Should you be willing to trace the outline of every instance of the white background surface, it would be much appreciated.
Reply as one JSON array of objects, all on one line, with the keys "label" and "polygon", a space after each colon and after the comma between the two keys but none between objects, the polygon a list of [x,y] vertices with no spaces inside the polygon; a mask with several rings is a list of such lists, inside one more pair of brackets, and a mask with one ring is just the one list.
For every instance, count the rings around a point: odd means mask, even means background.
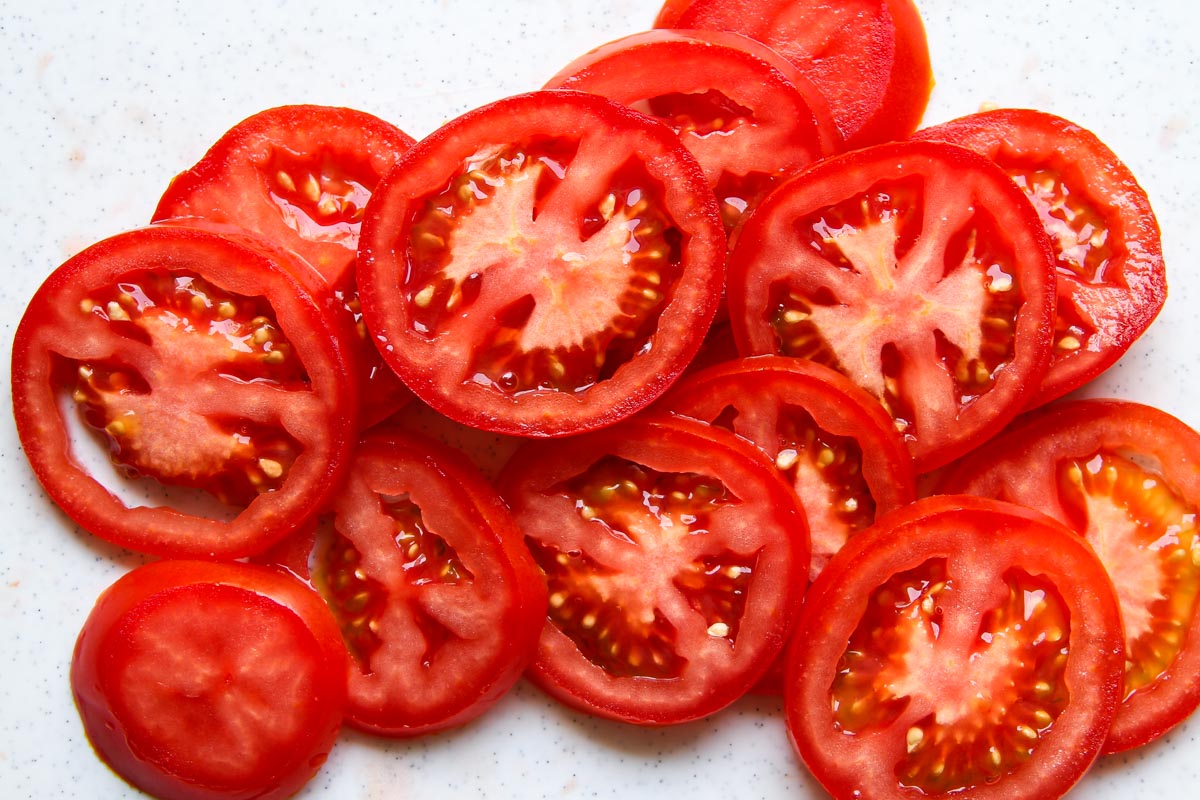
[{"label": "white background surface", "polygon": [[[93,241],[145,223],[171,176],[193,164],[224,130],[253,112],[284,103],[347,105],[380,115],[419,139],[453,116],[492,99],[536,88],[582,51],[649,26],[658,8],[651,0],[408,0],[394,3],[76,2],[0,2],[0,285],[4,406],[10,405],[8,353],[16,323],[37,285],[55,266]],[[1195,310],[1200,301],[1200,71],[1194,49],[1200,38],[1200,5],[1187,0],[1058,0],[1004,4],[974,0],[921,1],[938,85],[925,122],[940,122],[990,104],[1039,107],[1092,128],[1128,163],[1148,191],[1163,229],[1171,297],[1160,319],[1118,366],[1087,391],[1153,403],[1200,429],[1200,377]],[[750,698],[709,720],[670,730],[641,730],[589,719],[564,710],[523,684],[483,720],[461,731],[414,742],[389,742],[347,732],[303,798],[647,798],[669,793],[692,798],[814,798],[824,796],[789,751],[777,702]],[[67,674],[74,636],[99,592],[141,558],[115,549],[72,526],[45,498],[24,461],[7,411],[0,423],[0,726],[0,796],[7,798],[116,798],[137,796],[91,755],[70,699]],[[1191,797],[1200,783],[1200,719],[1195,719],[1150,748],[1100,762],[1071,795],[1092,800]]]}]

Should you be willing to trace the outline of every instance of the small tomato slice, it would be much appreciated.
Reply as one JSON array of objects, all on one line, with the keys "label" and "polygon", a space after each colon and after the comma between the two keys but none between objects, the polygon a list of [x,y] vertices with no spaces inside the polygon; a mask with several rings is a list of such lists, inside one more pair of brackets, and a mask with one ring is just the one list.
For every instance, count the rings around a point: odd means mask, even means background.
[{"label": "small tomato slice", "polygon": [[602,46],[573,61],[548,82],[546,88],[574,89],[600,95],[658,118],[673,128],[704,170],[707,179],[716,194],[727,231],[782,177],[834,152],[841,139],[824,98],[794,66],[758,42],[741,35],[719,31],[654,31],[634,34]]},{"label": "small tomato slice", "polygon": [[1159,737],[1200,706],[1200,531],[1196,530],[1200,501],[1200,435],[1179,420],[1159,410],[1127,401],[1090,399],[1055,405],[1020,421],[1002,435],[951,467],[941,490],[998,498],[1039,509],[1071,527],[1094,546],[1118,590],[1125,627],[1125,698],[1105,745],[1106,753],[1126,750]]},{"label": "small tomato slice", "polygon": [[933,85],[928,48],[921,18],[911,0],[696,0],[674,18],[673,27],[721,30],[740,33],[762,42],[791,62],[825,95],[845,141],[845,150],[907,137],[920,123]]},{"label": "small tomato slice", "polygon": [[785,695],[788,728],[797,752],[835,800],[961,796],[988,800],[1059,797],[1073,785],[1098,755],[1120,698],[1121,624],[1115,593],[1100,562],[1088,545],[1054,520],[1018,506],[968,496],[925,499],[882,518],[874,527],[850,539],[811,587],[794,638]]},{"label": "small tomato slice", "polygon": [[946,141],[973,149],[998,163],[1030,197],[1050,236],[1056,257],[1058,298],[1051,366],[1030,406],[1042,404],[1077,388],[1113,364],[1147,328],[1160,311],[1167,294],[1159,228],[1147,196],[1130,171],[1093,133],[1057,116],[1033,110],[999,109],[971,115],[919,132],[917,137]]},{"label": "small tomato slice", "polygon": [[324,763],[340,729],[345,694],[346,656],[336,625],[317,594],[292,577],[266,567],[229,563],[171,561],[149,564],[123,576],[100,596],[79,635],[71,668],[71,684],[87,737],[99,756],[125,780],[151,795],[176,800],[280,800],[296,793]]},{"label": "small tomato slice", "polygon": [[1054,265],[1048,238],[1027,198],[997,165],[966,149],[935,142],[904,142],[873,147],[822,161],[781,185],[746,219],[730,257],[727,295],[734,336],[743,355],[773,353],[811,359],[838,369],[884,403],[922,472],[943,465],[1000,430],[1025,404],[1047,370],[1054,308]]},{"label": "small tomato slice", "polygon": [[570,706],[598,716],[645,725],[677,724],[716,712],[750,689],[779,653],[798,607],[808,568],[809,545],[804,517],[791,492],[759,450],[727,431],[679,417],[650,416],[570,440],[525,445],[506,467],[499,484],[549,585],[549,611],[530,676],[546,692]]},{"label": "small tomato slice", "polygon": [[695,160],[667,127],[606,99],[578,92],[542,91],[501,100],[460,117],[416,145],[379,186],[368,207],[360,247],[359,280],[366,321],[385,359],[422,400],[457,421],[496,432],[532,436],[564,435],[606,425],[633,413],[660,395],[682,371],[698,347],[719,303],[725,241],[714,199]]},{"label": "small tomato slice", "polygon": [[[31,301],[18,327],[13,346],[13,406],[18,432],[31,466],[51,498],[82,527],[111,542],[142,552],[172,557],[237,558],[265,549],[311,518],[335,489],[351,444],[358,404],[343,346],[330,332],[334,327],[326,299],[308,292],[279,254],[203,230],[169,226],[141,229],[104,240],[70,259],[48,278]],[[75,411],[128,480],[112,479],[131,492],[123,499],[93,472],[68,422]],[[193,511],[180,490],[200,490],[215,506]]]}]

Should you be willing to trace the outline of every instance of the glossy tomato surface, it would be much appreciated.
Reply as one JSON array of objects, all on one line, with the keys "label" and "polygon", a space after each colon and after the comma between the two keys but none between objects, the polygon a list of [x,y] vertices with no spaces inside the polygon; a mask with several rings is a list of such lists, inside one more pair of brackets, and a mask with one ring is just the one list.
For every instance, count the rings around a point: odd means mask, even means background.
[{"label": "glossy tomato surface", "polygon": [[893,513],[847,543],[810,589],[794,639],[785,693],[788,730],[803,761],[836,800],[961,796],[987,800],[1058,797],[1071,788],[1098,755],[1119,701],[1122,665],[1121,622],[1115,593],[1099,560],[1088,545],[1054,520],[1018,506],[975,498],[951,496],[924,500]]},{"label": "glossy tomato surface", "polygon": [[175,800],[280,800],[297,792],[322,766],[340,730],[345,695],[346,655],[335,623],[317,594],[289,575],[263,567],[226,563],[167,561],[146,565],[125,575],[102,594],[80,632],[71,666],[71,685],[84,728],[97,754],[128,782],[153,796]]},{"label": "glossy tomato surface", "polygon": [[1148,327],[1164,304],[1167,290],[1159,227],[1147,195],[1127,166],[1093,133],[1065,119],[1044,112],[1022,109],[996,109],[968,116],[921,131],[917,136],[964,145],[996,161],[1030,197],[1050,236],[1056,256],[1058,297],[1051,367],[1031,405],[1037,405],[1068,393],[1113,364]]},{"label": "glossy tomato surface", "polygon": [[809,545],[805,519],[791,492],[759,450],[727,431],[679,417],[657,416],[629,421],[616,428],[566,440],[525,445],[500,477],[500,487],[548,584],[549,611],[530,678],[559,701],[597,716],[644,725],[666,725],[696,719],[720,710],[749,690],[779,653],[797,610],[808,569]]},{"label": "glossy tomato surface", "polygon": [[[79,525],[110,542],[146,553],[176,557],[233,558],[264,549],[309,519],[336,487],[356,422],[357,398],[343,345],[333,335],[328,304],[301,284],[283,257],[207,231],[167,226],[146,228],[112,237],[71,258],[45,281],[26,309],[13,345],[13,408],[24,452],[47,493]],[[106,451],[100,465],[86,455]],[[105,474],[110,460],[119,474]]]},{"label": "glossy tomato surface", "polygon": [[720,293],[725,242],[714,199],[697,164],[670,129],[610,100],[578,92],[544,91],[504,99],[462,115],[413,147],[376,191],[364,221],[358,270],[365,318],[385,359],[423,401],[460,422],[497,432],[531,436],[555,436],[592,429],[626,417],[658,397],[685,368],[713,317]]},{"label": "glossy tomato surface", "polygon": [[1154,408],[1126,401],[1091,399],[1052,405],[1020,422],[949,470],[942,490],[998,498],[1039,509],[1071,527],[1094,547],[1117,587],[1124,622],[1126,659],[1124,699],[1105,747],[1107,752],[1126,750],[1162,735],[1200,706],[1200,532],[1196,531],[1200,502],[1200,435],[1177,419]]},{"label": "glossy tomato surface", "polygon": [[817,361],[836,368],[883,403],[922,472],[944,464],[999,431],[1026,403],[1047,369],[1054,308],[1054,265],[1047,236],[1025,195],[996,165],[966,149],[934,142],[905,142],[874,147],[825,160],[782,184],[746,219],[730,257],[727,291],[731,322],[739,351],[746,355],[774,353]]}]

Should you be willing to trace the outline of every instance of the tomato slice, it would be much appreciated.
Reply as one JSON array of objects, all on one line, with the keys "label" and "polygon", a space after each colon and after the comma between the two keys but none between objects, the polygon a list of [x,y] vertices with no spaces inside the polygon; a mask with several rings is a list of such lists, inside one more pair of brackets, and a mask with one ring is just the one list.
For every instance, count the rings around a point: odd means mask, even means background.
[{"label": "tomato slice", "polygon": [[1125,696],[1104,749],[1109,753],[1129,749],[1161,736],[1200,706],[1200,537],[1196,519],[1200,507],[1200,435],[1174,417],[1153,408],[1126,401],[1089,399],[1056,405],[1019,422],[1001,436],[954,466],[944,479],[943,490],[995,497],[1034,507],[1062,521],[1093,545],[1116,585],[1125,626]]},{"label": "tomato slice", "polygon": [[71,668],[71,685],[87,736],[99,756],[129,783],[154,796],[178,800],[279,799],[291,796],[313,776],[326,759],[340,729],[345,693],[346,655],[335,624],[317,594],[292,577],[264,567],[229,563],[169,561],[150,564],[128,573],[102,594],[79,635]]},{"label": "tomato slice", "polygon": [[[351,443],[358,401],[353,386],[346,387],[347,362],[325,299],[309,293],[279,255],[206,231],[166,225],[113,236],[70,259],[47,279],[30,303],[16,333],[13,351],[13,400],[18,432],[32,467],[51,498],[81,526],[111,542],[143,552],[173,557],[238,558],[266,548],[312,517],[335,489]],[[129,481],[112,478],[130,493],[126,502],[94,473],[68,423],[75,409]],[[187,506],[185,490],[198,490],[212,501],[202,513]],[[148,499],[131,490],[151,487]]]},{"label": "tomato slice", "polygon": [[615,428],[565,440],[525,445],[501,475],[500,486],[549,585],[549,611],[530,678],[563,703],[598,716],[645,725],[674,724],[716,712],[750,689],[776,657],[791,626],[807,574],[809,550],[806,524],[792,493],[760,451],[730,432],[680,417],[654,416],[633,419]]},{"label": "tomato slice", "polygon": [[547,609],[545,584],[506,508],[494,490],[464,457],[435,442],[389,429],[377,429],[360,441],[347,479],[334,502],[334,530],[318,538],[312,580],[336,616],[352,656],[347,709],[348,722],[372,733],[396,736],[425,734],[465,723],[486,711],[514,684],[533,657]]},{"label": "tomato slice", "polygon": [[720,299],[725,241],[714,199],[695,160],[667,127],[606,99],[578,92],[543,91],[505,99],[463,115],[416,145],[378,187],[364,221],[358,270],[366,320],[385,359],[422,400],[459,422],[497,432],[533,436],[564,435],[605,425],[631,414],[661,394],[682,371],[698,347]]},{"label": "tomato slice", "polygon": [[1067,791],[1097,757],[1120,698],[1121,622],[1112,585],[1092,549],[1054,520],[1018,506],[978,498],[946,497],[921,500],[881,519],[877,525],[848,541],[811,588],[795,634],[785,698],[788,729],[799,755],[834,798],[913,798],[960,795],[987,800],[1018,797],[1055,798]]},{"label": "tomato slice", "polygon": [[547,83],[547,88],[575,89],[597,94],[656,117],[672,127],[699,162],[717,196],[727,231],[781,178],[833,152],[841,139],[823,95],[790,63],[756,41],[740,35],[718,31],[655,31],[633,34],[595,49],[569,64]]},{"label": "tomato slice", "polygon": [[1093,133],[1057,116],[1033,110],[997,109],[965,117],[919,132],[918,137],[951,142],[973,149],[997,162],[1031,198],[1050,236],[1056,256],[1058,301],[1051,368],[1030,405],[1041,404],[1077,388],[1113,364],[1147,328],[1160,311],[1167,294],[1159,228],[1148,198],[1130,171]]},{"label": "tomato slice", "polygon": [[826,160],[781,185],[746,219],[730,257],[727,295],[734,336],[743,355],[773,353],[813,359],[837,369],[882,401],[908,444],[919,471],[930,470],[953,459],[1000,430],[1025,404],[1047,370],[1054,306],[1054,266],[1048,238],[1026,196],[996,165],[965,149],[935,142],[905,142],[874,147]]},{"label": "tomato slice", "polygon": [[845,141],[846,150],[906,137],[920,124],[933,84],[927,41],[921,18],[911,0],[696,0],[673,21],[673,27],[724,30],[743,34],[764,43],[790,61],[825,95]]},{"label": "tomato slice", "polygon": [[334,292],[341,313],[345,316],[360,363],[358,371],[364,428],[388,416],[413,397],[392,371],[384,365],[363,324],[354,271],[361,224],[367,201],[382,178],[415,141],[403,131],[372,115],[352,109],[309,105],[290,105],[269,109],[247,118],[226,132],[195,166],[175,177],[159,202],[152,220],[185,222],[197,220],[240,228],[299,256],[311,265]]}]

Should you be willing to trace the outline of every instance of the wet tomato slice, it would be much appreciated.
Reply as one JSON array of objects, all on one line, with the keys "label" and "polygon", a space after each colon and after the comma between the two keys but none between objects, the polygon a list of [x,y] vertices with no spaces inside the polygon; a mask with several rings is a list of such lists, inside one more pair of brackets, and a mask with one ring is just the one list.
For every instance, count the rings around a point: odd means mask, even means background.
[{"label": "wet tomato slice", "polygon": [[366,321],[385,359],[422,400],[457,421],[497,432],[533,436],[565,435],[608,424],[633,413],[659,396],[682,371],[698,347],[719,300],[725,243],[716,204],[696,161],[667,127],[608,100],[579,92],[543,91],[501,100],[456,119],[415,146],[379,186],[368,207],[360,246],[359,279]]},{"label": "wet tomato slice", "polygon": [[312,581],[335,614],[352,658],[347,708],[348,722],[371,733],[411,737],[463,724],[486,711],[514,684],[533,657],[546,613],[545,584],[502,500],[466,458],[437,442],[386,428],[377,428],[359,443],[347,479],[333,504],[333,529],[320,532],[312,560]]},{"label": "wet tomato slice", "polygon": [[790,63],[756,41],[740,35],[718,31],[655,31],[633,34],[595,49],[569,64],[547,83],[547,88],[575,89],[597,94],[656,117],[672,127],[703,168],[719,202],[727,230],[781,178],[833,152],[841,140],[824,97]]},{"label": "wet tomato slice", "polygon": [[86,734],[98,755],[129,783],[154,796],[179,800],[280,799],[292,796],[319,770],[333,745],[342,722],[346,669],[345,651],[335,623],[318,596],[294,577],[265,567],[233,563],[166,561],[143,566],[125,575],[102,594],[79,635],[71,668],[71,685]]},{"label": "wet tomato slice", "polygon": [[[346,382],[348,363],[342,343],[333,336],[327,299],[309,293],[280,254],[244,245],[240,240],[190,228],[162,226],[117,235],[82,252],[54,271],[32,299],[18,328],[13,347],[13,400],[18,432],[31,465],[50,497],[82,527],[116,544],[148,553],[173,557],[237,558],[265,549],[313,516],[334,490],[352,442],[358,395]],[[86,455],[104,448],[121,475],[108,475]],[[76,411],[82,416],[82,433],[72,429]]]},{"label": "wet tomato slice", "polygon": [[643,725],[666,725],[699,718],[725,707],[750,688],[777,656],[794,619],[808,570],[809,544],[804,518],[791,492],[761,452],[732,433],[690,419],[653,415],[569,440],[527,444],[500,476],[500,486],[548,583],[549,611],[530,678],[556,699],[590,714]]},{"label": "wet tomato slice", "polygon": [[883,517],[875,526],[850,539],[811,587],[793,640],[785,696],[788,729],[799,755],[836,800],[962,795],[987,800],[1018,797],[1055,798],[1068,791],[1099,754],[1121,694],[1121,623],[1115,593],[1099,560],[1088,545],[1054,520],[1021,507],[979,498],[950,496],[923,500]]},{"label": "wet tomato slice", "polygon": [[1039,509],[1065,523],[1093,545],[1116,585],[1125,626],[1125,697],[1104,749],[1109,752],[1126,750],[1162,735],[1200,706],[1200,531],[1196,530],[1200,498],[1200,434],[1165,412],[1127,401],[1088,399],[1052,406],[1019,421],[1010,430],[952,467],[944,478],[943,490],[998,498]]},{"label": "wet tomato slice", "polygon": [[921,131],[918,137],[951,142],[973,149],[997,162],[1029,196],[1050,235],[1056,257],[1058,298],[1051,367],[1031,405],[1039,405],[1077,388],[1114,363],[1155,319],[1166,298],[1166,283],[1159,228],[1147,196],[1130,171],[1096,135],[1058,116],[1024,109],[997,109],[965,117]]},{"label": "wet tomato slice", "polygon": [[904,138],[916,128],[924,113],[933,84],[924,26],[912,0],[696,0],[675,16],[663,8],[674,28],[734,31],[764,43],[795,65],[826,97],[845,142],[845,150]]},{"label": "wet tomato slice", "polygon": [[332,291],[357,354],[364,427],[387,417],[411,399],[411,395],[391,370],[384,365],[363,324],[354,271],[360,230],[367,201],[382,178],[414,141],[409,135],[375,116],[354,109],[308,105],[291,105],[268,109],[243,120],[221,136],[197,164],[174,178],[154,212],[153,221],[200,221],[239,228],[303,258]]},{"label": "wet tomato slice", "polygon": [[735,340],[744,355],[774,353],[813,360],[838,369],[881,401],[908,444],[919,471],[930,470],[953,459],[1000,430],[1026,403],[1047,369],[1054,308],[1055,269],[1048,238],[1028,200],[1008,176],[993,163],[966,149],[935,142],[905,142],[869,148],[822,161],[781,185],[746,219],[730,257],[727,295]]}]

